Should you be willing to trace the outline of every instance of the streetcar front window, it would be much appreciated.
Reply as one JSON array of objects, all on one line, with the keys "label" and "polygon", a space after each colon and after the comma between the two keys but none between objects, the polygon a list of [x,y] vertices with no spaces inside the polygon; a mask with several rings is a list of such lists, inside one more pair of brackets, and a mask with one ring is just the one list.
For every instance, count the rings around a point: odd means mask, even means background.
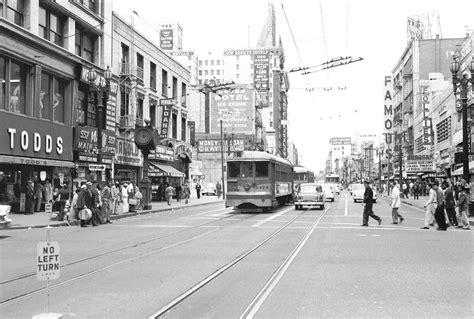
[{"label": "streetcar front window", "polygon": [[228,162],[228,177],[231,178],[236,178],[240,176],[240,162]]},{"label": "streetcar front window", "polygon": [[253,177],[253,163],[243,162],[241,164],[241,177],[245,178],[248,177]]},{"label": "streetcar front window", "polygon": [[256,178],[263,177],[268,177],[268,163],[266,162],[256,162]]}]

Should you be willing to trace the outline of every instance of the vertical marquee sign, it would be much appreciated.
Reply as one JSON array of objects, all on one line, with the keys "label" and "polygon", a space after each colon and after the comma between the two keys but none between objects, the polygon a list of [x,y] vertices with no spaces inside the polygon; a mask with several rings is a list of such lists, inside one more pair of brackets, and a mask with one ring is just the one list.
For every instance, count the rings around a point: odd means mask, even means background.
[{"label": "vertical marquee sign", "polygon": [[160,132],[160,138],[167,138],[168,136],[169,131],[170,127],[170,120],[172,111],[172,107],[176,104],[176,100],[172,99],[162,99],[160,100],[160,104],[162,107],[162,120]]},{"label": "vertical marquee sign", "polygon": [[389,74],[389,76],[385,76],[384,83],[384,128],[385,142],[387,146],[386,153],[386,157],[388,160],[388,172],[392,172],[391,166],[391,162],[390,160],[392,156],[394,147],[393,130],[393,95],[392,88],[393,90],[392,78]]}]

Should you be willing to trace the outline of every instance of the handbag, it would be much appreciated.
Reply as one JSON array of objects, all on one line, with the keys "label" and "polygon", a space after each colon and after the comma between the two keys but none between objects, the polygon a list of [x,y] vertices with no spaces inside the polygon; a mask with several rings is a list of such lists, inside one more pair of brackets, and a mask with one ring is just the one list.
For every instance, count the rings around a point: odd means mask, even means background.
[{"label": "handbag", "polygon": [[133,198],[130,198],[129,201],[129,205],[136,205],[138,204],[138,200]]}]

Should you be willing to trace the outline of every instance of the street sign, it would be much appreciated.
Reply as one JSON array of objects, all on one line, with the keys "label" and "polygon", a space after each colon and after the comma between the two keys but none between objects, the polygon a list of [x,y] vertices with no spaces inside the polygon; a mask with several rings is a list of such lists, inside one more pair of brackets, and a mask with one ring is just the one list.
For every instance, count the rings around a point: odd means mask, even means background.
[{"label": "street sign", "polygon": [[36,275],[37,279],[42,281],[47,280],[58,279],[60,275],[60,251],[58,242],[39,242],[37,245],[37,268]]},{"label": "street sign", "polygon": [[105,171],[106,167],[105,165],[101,164],[89,164],[89,170],[92,171]]}]

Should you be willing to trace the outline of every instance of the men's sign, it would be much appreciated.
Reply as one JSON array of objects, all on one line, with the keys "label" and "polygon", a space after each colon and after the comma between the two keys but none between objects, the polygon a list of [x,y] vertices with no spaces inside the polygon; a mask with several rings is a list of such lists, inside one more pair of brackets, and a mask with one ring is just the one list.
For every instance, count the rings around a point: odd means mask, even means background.
[{"label": "men's sign", "polygon": [[38,280],[47,280],[58,279],[60,275],[60,251],[58,242],[39,242],[37,245],[37,268],[36,274]]}]

